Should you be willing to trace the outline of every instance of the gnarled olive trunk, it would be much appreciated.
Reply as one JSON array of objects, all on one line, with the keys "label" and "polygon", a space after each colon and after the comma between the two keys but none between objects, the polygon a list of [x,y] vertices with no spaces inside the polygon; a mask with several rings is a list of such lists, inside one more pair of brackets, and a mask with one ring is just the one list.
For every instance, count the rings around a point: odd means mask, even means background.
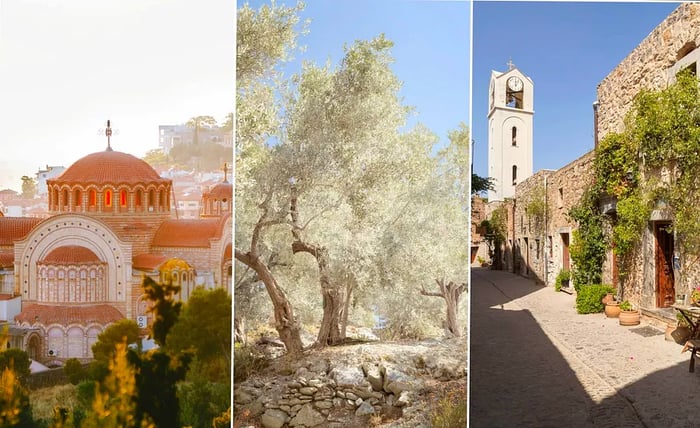
[{"label": "gnarled olive trunk", "polygon": [[279,334],[282,341],[285,345],[288,353],[293,354],[299,353],[303,351],[303,345],[300,335],[300,328],[297,321],[294,316],[290,302],[267,267],[259,258],[248,253],[243,253],[237,248],[235,253],[236,259],[253,269],[265,286],[274,307],[275,327]]},{"label": "gnarled olive trunk", "polygon": [[428,292],[421,286],[421,294],[427,296],[442,297],[446,303],[446,323],[445,327],[447,332],[457,337],[461,336],[461,332],[458,323],[457,316],[460,298],[462,293],[466,292],[467,288],[466,283],[460,284],[456,284],[453,282],[445,283],[445,279],[436,280],[440,290],[439,292]]},{"label": "gnarled olive trunk", "polygon": [[307,244],[307,243],[298,240],[293,242],[292,247],[293,253],[305,252],[311,254],[316,259],[319,270],[319,278],[321,289],[321,293],[323,300],[323,316],[317,339],[317,345],[322,346],[338,344],[342,339],[340,332],[340,325],[345,301],[343,288],[338,284],[334,283],[329,279],[328,270],[327,250],[325,248]]}]

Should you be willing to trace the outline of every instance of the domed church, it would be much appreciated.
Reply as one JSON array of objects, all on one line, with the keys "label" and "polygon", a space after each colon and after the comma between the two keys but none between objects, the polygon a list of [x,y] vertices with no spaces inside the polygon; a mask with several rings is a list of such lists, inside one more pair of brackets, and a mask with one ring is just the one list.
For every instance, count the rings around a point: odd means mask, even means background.
[{"label": "domed church", "polygon": [[203,194],[200,219],[178,219],[172,203],[172,181],[161,177],[146,162],[131,155],[113,150],[110,143],[111,130],[107,121],[107,150],[87,155],[75,162],[59,176],[47,181],[50,216],[46,219],[15,217],[0,217],[0,318],[9,321],[12,346],[26,350],[32,359],[49,363],[63,361],[69,358],[88,359],[92,357],[91,348],[97,337],[109,324],[125,318],[132,319],[145,329],[152,321],[147,313],[148,305],[141,286],[144,274],[160,282],[169,281],[182,287],[178,297],[185,302],[195,287],[223,287],[231,294],[232,254],[232,186],[226,178]]}]

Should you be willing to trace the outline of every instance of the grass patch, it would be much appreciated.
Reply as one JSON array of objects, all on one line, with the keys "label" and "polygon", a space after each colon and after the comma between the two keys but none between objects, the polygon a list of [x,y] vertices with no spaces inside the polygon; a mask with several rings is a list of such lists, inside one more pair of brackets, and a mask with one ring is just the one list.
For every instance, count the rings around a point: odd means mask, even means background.
[{"label": "grass patch", "polygon": [[30,391],[30,401],[32,409],[32,413],[34,421],[45,420],[50,421],[53,417],[53,411],[56,406],[72,409],[81,406],[77,397],[77,385],[65,384]]},{"label": "grass patch", "polygon": [[436,403],[431,410],[430,414],[431,426],[435,428],[455,428],[467,426],[467,407],[466,382],[450,382],[442,388],[437,391],[434,399]]}]

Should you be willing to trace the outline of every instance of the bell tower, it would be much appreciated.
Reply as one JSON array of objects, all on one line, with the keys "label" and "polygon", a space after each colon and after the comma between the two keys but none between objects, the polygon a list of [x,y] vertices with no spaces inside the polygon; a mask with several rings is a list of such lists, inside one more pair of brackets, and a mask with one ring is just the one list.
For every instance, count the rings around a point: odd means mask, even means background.
[{"label": "bell tower", "polygon": [[533,93],[534,85],[531,79],[514,67],[513,62],[509,61],[509,70],[505,72],[492,71],[490,81],[488,120],[489,125],[488,138],[488,176],[494,179],[494,190],[488,192],[488,202],[500,201],[514,196],[515,186],[533,173]]}]

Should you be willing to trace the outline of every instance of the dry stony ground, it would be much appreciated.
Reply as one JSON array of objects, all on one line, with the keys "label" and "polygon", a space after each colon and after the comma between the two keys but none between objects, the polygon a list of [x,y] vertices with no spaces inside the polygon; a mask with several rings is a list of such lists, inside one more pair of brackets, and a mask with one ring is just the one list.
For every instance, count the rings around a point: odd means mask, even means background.
[{"label": "dry stony ground", "polygon": [[234,386],[234,427],[262,427],[269,428],[313,426],[347,428],[372,426],[379,427],[430,427],[432,415],[442,399],[449,396],[457,403],[466,404],[466,384],[467,348],[466,337],[445,339],[429,339],[417,342],[368,342],[307,351],[301,358],[278,357],[265,370]]}]

